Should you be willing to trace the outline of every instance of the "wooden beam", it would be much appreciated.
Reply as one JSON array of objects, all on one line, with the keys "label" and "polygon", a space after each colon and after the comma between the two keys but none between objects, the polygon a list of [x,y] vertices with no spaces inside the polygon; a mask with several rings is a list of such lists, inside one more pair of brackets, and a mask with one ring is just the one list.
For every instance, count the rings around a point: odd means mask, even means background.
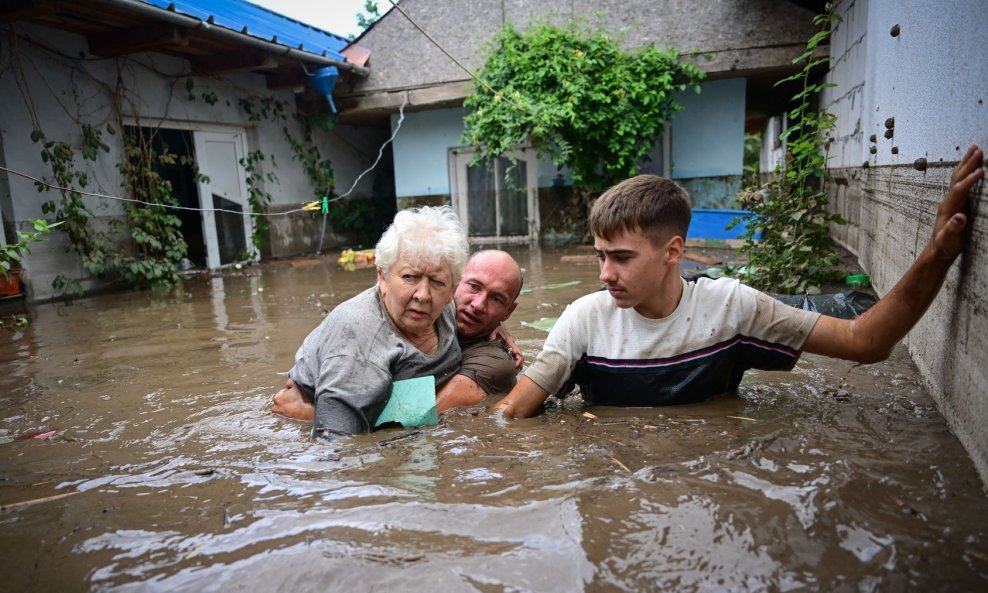
[{"label": "wooden beam", "polygon": [[288,88],[292,89],[302,87],[308,84],[308,77],[300,67],[297,69],[289,71],[280,70],[275,72],[265,73],[267,81],[267,88],[270,90],[280,90]]},{"label": "wooden beam", "polygon": [[188,30],[164,23],[156,23],[147,26],[87,36],[91,54],[107,57],[111,57],[147,51],[158,51],[172,47],[184,47],[189,45]]},{"label": "wooden beam", "polygon": [[47,0],[0,0],[0,22],[10,22],[54,15],[56,11],[54,2]]},{"label": "wooden beam", "polygon": [[208,75],[229,74],[241,72],[260,70],[273,70],[278,68],[278,62],[275,56],[269,52],[245,50],[196,58],[191,61],[193,67],[199,74]]},{"label": "wooden beam", "polygon": [[470,81],[458,81],[424,88],[392,91],[384,91],[365,94],[340,95],[335,101],[342,114],[357,115],[364,113],[381,112],[397,112],[404,102],[407,108],[421,108],[436,106],[443,106],[459,103],[474,92],[474,83]]}]

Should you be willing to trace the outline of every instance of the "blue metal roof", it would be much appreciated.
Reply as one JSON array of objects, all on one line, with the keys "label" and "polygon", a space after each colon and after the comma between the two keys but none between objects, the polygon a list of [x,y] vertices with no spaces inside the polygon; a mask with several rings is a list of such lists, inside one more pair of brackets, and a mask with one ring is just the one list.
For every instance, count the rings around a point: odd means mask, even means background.
[{"label": "blue metal roof", "polygon": [[140,0],[145,3],[166,10],[173,6],[175,12],[205,21],[212,19],[212,25],[222,27],[283,46],[344,61],[345,57],[339,52],[351,42],[347,39],[319,29],[243,0]]}]

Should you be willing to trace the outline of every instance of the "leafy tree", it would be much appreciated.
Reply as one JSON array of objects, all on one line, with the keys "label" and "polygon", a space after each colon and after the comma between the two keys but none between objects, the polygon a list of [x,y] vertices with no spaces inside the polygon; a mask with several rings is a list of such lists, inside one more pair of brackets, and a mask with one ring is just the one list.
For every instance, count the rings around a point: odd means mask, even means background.
[{"label": "leafy tree", "polygon": [[375,0],[365,0],[363,12],[355,13],[357,24],[362,30],[366,30],[368,28],[381,17],[378,4]]},{"label": "leafy tree", "polygon": [[676,49],[660,50],[651,44],[628,52],[620,48],[620,38],[592,29],[585,20],[576,20],[560,27],[543,22],[534,23],[522,33],[507,23],[489,44],[487,60],[478,75],[482,82],[464,104],[470,111],[463,140],[477,147],[479,160],[495,157],[526,141],[550,156],[555,164],[569,167],[575,184],[595,191],[636,174],[673,113],[681,109],[673,94],[693,86],[697,92],[704,75],[693,63],[681,61]]}]

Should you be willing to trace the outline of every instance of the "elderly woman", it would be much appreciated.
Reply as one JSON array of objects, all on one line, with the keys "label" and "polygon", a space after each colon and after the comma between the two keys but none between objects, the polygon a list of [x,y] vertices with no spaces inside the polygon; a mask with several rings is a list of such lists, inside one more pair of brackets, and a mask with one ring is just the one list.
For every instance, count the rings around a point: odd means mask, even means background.
[{"label": "elderly woman", "polygon": [[336,307],[305,339],[297,354],[286,387],[275,396],[273,412],[285,413],[285,407],[295,405],[294,388],[315,402],[314,435],[326,437],[369,431],[387,403],[393,381],[434,375],[438,386],[457,372],[461,354],[457,341],[454,309],[452,298],[467,258],[467,240],[459,221],[448,207],[424,207],[399,212],[376,246],[377,284]]}]

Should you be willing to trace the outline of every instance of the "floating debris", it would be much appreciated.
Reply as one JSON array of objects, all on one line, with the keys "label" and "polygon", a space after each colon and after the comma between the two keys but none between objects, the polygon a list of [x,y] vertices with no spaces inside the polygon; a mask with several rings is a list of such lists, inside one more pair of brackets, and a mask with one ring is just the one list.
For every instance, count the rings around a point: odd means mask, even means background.
[{"label": "floating debris", "polygon": [[571,281],[552,284],[528,288],[524,288],[521,292],[523,294],[535,291],[536,290],[542,290],[563,288],[577,285],[581,283],[581,281],[577,280],[575,281]]},{"label": "floating debris", "polygon": [[356,251],[350,249],[346,249],[341,252],[337,262],[345,271],[353,271],[358,269],[374,267],[375,263],[375,255],[373,249],[369,249]]},{"label": "floating debris", "polygon": [[16,440],[20,441],[29,440],[49,440],[59,433],[60,429],[48,429],[50,430],[33,431],[24,433],[18,436]]},{"label": "floating debris", "polygon": [[544,317],[534,322],[520,321],[521,326],[548,332],[551,330],[558,318],[559,317]]}]

